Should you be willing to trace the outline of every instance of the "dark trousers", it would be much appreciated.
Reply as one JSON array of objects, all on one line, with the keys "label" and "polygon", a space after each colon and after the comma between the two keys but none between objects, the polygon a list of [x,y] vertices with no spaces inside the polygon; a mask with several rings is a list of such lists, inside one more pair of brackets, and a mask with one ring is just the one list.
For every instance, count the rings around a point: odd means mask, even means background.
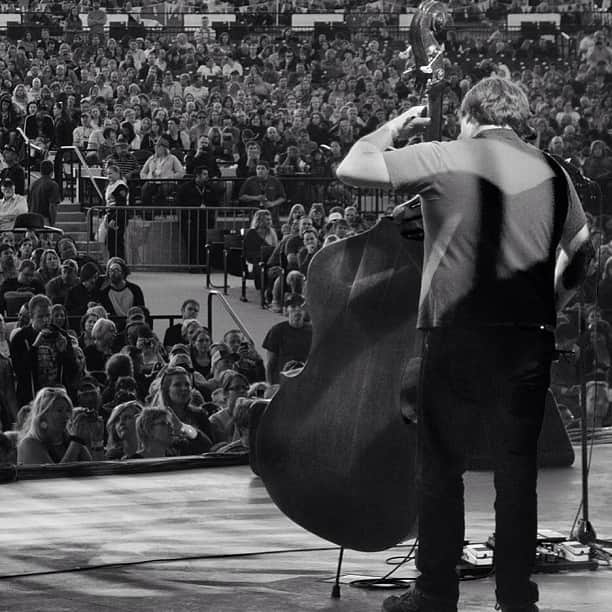
[{"label": "dark trousers", "polygon": [[467,457],[476,442],[475,435],[479,419],[485,422],[495,450],[494,465],[496,536],[495,567],[497,600],[506,605],[524,605],[537,600],[537,587],[529,581],[535,560],[537,529],[537,443],[542,423],[554,344],[553,334],[536,328],[496,327],[472,329],[434,329],[425,334],[419,394],[419,465],[418,476],[419,498],[419,543],[417,567],[421,573],[416,583],[419,589],[434,596],[456,601],[459,594],[456,568],[461,556],[464,539],[464,495],[463,476]]}]

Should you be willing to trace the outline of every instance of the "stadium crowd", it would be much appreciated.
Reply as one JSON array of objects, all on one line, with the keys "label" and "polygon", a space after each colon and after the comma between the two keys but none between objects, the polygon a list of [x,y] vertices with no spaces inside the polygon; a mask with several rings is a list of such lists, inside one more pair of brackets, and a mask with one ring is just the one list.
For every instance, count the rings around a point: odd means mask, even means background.
[{"label": "stadium crowd", "polygon": [[[303,35],[284,28],[234,39],[230,31],[211,27],[205,17],[195,32],[126,34],[118,40],[108,35],[104,8],[95,0],[89,5],[46,5],[41,14],[64,26],[66,37],[51,35],[52,23],[40,23],[40,40],[26,32],[22,40],[0,39],[0,144],[3,154],[0,212],[0,308],[9,319],[20,305],[15,323],[0,325],[0,416],[6,457],[17,448],[19,463],[53,463],[103,458],[114,459],[248,451],[249,409],[254,398],[272,395],[282,370],[300,368],[307,359],[312,334],[304,302],[308,265],[318,248],[369,228],[371,222],[355,205],[354,193],[335,180],[335,169],[355,140],[423,99],[404,54],[406,43],[381,20],[348,32]],[[537,146],[572,162],[599,187],[604,197],[585,202],[599,254],[580,300],[560,317],[559,344],[589,354],[589,389],[599,389],[589,413],[593,425],[612,425],[608,388],[612,358],[612,228],[609,206],[612,181],[612,37],[609,26],[575,35],[575,52],[562,56],[560,47],[546,37],[508,36],[492,25],[488,39],[448,32],[442,138],[457,138],[459,127],[457,112],[463,95],[478,78],[497,73],[522,84],[532,104],[533,118],[526,136]],[[266,361],[238,330],[228,330],[221,343],[212,343],[208,330],[196,320],[201,306],[193,299],[184,300],[180,323],[169,327],[161,341],[155,333],[141,288],[129,281],[121,237],[126,222],[112,208],[131,204],[127,179],[139,179],[143,205],[163,204],[172,196],[186,206],[216,206],[220,193],[211,180],[220,178],[222,166],[231,166],[242,183],[231,197],[241,205],[259,208],[245,232],[243,250],[249,266],[264,265],[263,290],[270,308],[288,318],[272,327],[265,338]],[[18,214],[35,211],[53,225],[64,182],[65,146],[76,146],[91,163],[103,167],[108,177],[105,199],[110,257],[103,265],[79,253],[69,236],[55,242],[43,242],[33,231],[21,235],[10,231]],[[554,390],[568,424],[575,423],[578,413],[576,363],[556,365]],[[28,186],[23,165],[39,169],[45,182],[36,189]],[[288,177],[308,177],[314,189],[302,192]],[[78,15],[88,11],[87,30]]]}]

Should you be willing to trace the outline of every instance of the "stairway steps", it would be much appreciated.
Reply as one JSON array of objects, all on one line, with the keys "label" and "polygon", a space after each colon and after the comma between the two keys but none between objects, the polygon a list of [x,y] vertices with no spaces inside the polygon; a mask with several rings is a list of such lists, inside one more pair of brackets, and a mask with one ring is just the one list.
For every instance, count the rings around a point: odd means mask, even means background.
[{"label": "stairway steps", "polygon": [[65,201],[59,204],[58,210],[58,214],[62,212],[77,212],[81,213],[82,212],[80,203],[74,203],[67,201]]},{"label": "stairway steps", "polygon": [[86,217],[84,213],[80,212],[66,212],[60,209],[57,214],[56,219],[56,223],[77,222],[86,223]]}]

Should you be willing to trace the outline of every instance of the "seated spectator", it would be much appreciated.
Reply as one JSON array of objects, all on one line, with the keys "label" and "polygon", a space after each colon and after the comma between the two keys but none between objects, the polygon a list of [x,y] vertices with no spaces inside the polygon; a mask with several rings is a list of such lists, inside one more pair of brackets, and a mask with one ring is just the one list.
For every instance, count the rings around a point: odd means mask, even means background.
[{"label": "seated spectator", "polygon": [[25,236],[21,241],[18,246],[17,255],[17,259],[20,261],[31,258],[34,248],[34,244],[31,238]]},{"label": "seated spectator", "polygon": [[210,145],[209,135],[205,134],[198,138],[196,149],[188,151],[185,158],[185,163],[186,173],[191,175],[194,174],[196,168],[203,167],[208,170],[208,176],[212,178],[217,178],[222,175],[215,156]]},{"label": "seated spectator", "polygon": [[240,434],[235,425],[235,411],[236,403],[239,398],[246,398],[249,390],[249,382],[242,374],[227,369],[222,375],[221,380],[221,388],[224,394],[224,407],[210,417],[210,422],[215,442],[228,443],[240,438]]},{"label": "seated spectator", "polygon": [[65,303],[69,316],[84,315],[88,309],[88,305],[92,302],[97,302],[100,298],[100,293],[98,289],[99,271],[98,266],[92,262],[88,262],[80,269],[80,282],[69,290],[66,299]]},{"label": "seated spectator", "polygon": [[203,326],[197,319],[185,319],[181,326],[181,334],[182,338],[181,342],[185,344],[189,345],[195,335]]},{"label": "seated spectator", "polygon": [[17,271],[15,253],[14,249],[8,244],[0,244],[0,284],[8,279],[17,277]]},{"label": "seated spectator", "polygon": [[209,451],[212,444],[211,439],[212,432],[206,411],[190,404],[192,387],[188,372],[180,367],[172,368],[168,367],[161,378],[160,387],[152,404],[158,407],[163,407],[170,413],[174,429],[173,434],[172,449],[176,455],[190,455],[203,453]]},{"label": "seated spectator", "polygon": [[344,218],[348,225],[349,229],[352,234],[359,233],[367,229],[366,225],[355,206],[347,206],[344,210]]},{"label": "seated spectator", "polygon": [[16,419],[19,408],[15,391],[15,378],[9,354],[7,352],[7,345],[4,337],[5,331],[5,325],[2,317],[0,327],[0,333],[2,337],[2,349],[0,352],[0,430],[11,430]]},{"label": "seated spectator", "polygon": [[311,205],[308,215],[312,221],[314,229],[321,235],[324,229],[326,220],[325,217],[325,210],[323,204],[318,202],[316,202]]},{"label": "seated spectator", "polygon": [[183,337],[181,332],[183,323],[185,320],[192,319],[196,319],[200,311],[200,303],[196,300],[191,298],[184,301],[181,307],[181,322],[174,324],[167,329],[164,335],[163,345],[168,350],[175,345],[183,342]]},{"label": "seated spectator", "polygon": [[89,346],[95,344],[92,335],[92,331],[96,321],[100,318],[96,311],[88,310],[80,319],[80,333],[78,337],[78,341],[79,345],[83,350]]},{"label": "seated spectator", "polygon": [[[158,139],[155,145],[155,152],[145,163],[140,172],[140,178],[147,181],[164,181],[181,179],[185,173],[184,168],[176,156],[170,153],[168,141],[163,137]],[[143,186],[142,193],[142,202],[144,206],[152,206],[154,198],[159,199],[163,198],[168,195],[173,188],[166,182],[148,182]]]},{"label": "seated spectator", "polygon": [[127,459],[134,456],[138,450],[138,437],[136,427],[136,420],[143,411],[143,407],[138,401],[129,401],[118,405],[112,410],[106,425],[107,433],[107,441],[105,455],[106,460],[120,460]]},{"label": "seated spectator", "polygon": [[112,257],[108,260],[106,268],[107,282],[100,291],[100,302],[111,316],[127,317],[129,309],[135,306],[144,306],[144,297],[141,288],[137,285],[128,281],[129,269],[124,260],[118,257]]},{"label": "seated spectator", "polygon": [[249,452],[250,426],[250,421],[251,409],[253,405],[253,400],[241,397],[237,399],[234,409],[234,440],[226,444],[220,446],[214,451],[218,453],[241,454]]},{"label": "seated spectator", "polygon": [[173,434],[173,420],[169,412],[165,409],[161,407],[145,407],[136,418],[136,429],[138,441],[138,452],[125,458],[144,458],[144,459],[165,457],[174,455],[173,443],[174,439]]},{"label": "seated spectator", "polygon": [[16,148],[13,146],[4,146],[3,153],[6,166],[0,173],[0,180],[9,179],[13,181],[15,193],[22,196],[26,196],[26,190],[25,186],[26,180],[26,175],[24,169],[19,162],[19,155]]},{"label": "seated spectator", "polygon": [[583,166],[583,173],[589,178],[602,183],[612,179],[612,157],[610,157],[605,144],[602,140],[596,140],[591,143],[589,151],[589,155],[585,160]]},{"label": "seated spectator", "polygon": [[52,278],[45,284],[45,293],[51,300],[53,304],[65,304],[68,294],[71,289],[79,284],[78,267],[77,263],[71,259],[67,259],[61,263],[59,275]]},{"label": "seated spectator", "polygon": [[108,358],[105,365],[106,383],[102,391],[102,402],[105,404],[111,401],[117,391],[117,383],[119,379],[128,377],[133,379],[134,372],[131,358],[127,355],[120,353],[115,353]]},{"label": "seated spectator", "polygon": [[105,371],[107,361],[114,352],[117,329],[114,322],[107,319],[100,319],[96,320],[91,333],[94,343],[86,347],[84,351],[87,369],[91,372],[101,372]]},{"label": "seated spectator", "polygon": [[93,263],[96,269],[100,273],[101,269],[95,260],[86,255],[79,255],[76,245],[73,239],[69,237],[63,237],[57,243],[56,248],[62,262],[68,259],[72,259],[77,263],[79,270],[82,270],[86,263]]},{"label": "seated spectator", "polygon": [[114,165],[119,168],[120,175],[127,180],[139,177],[140,168],[140,164],[134,155],[129,150],[130,144],[125,136],[119,135],[115,143],[114,150],[104,161],[106,166]]},{"label": "seated spectator", "polygon": [[12,230],[14,226],[14,222],[18,215],[28,213],[28,205],[26,197],[15,193],[15,184],[11,178],[4,178],[0,186],[2,193],[2,200],[0,200],[0,231],[5,230]]},{"label": "seated spectator", "polygon": [[36,272],[36,279],[42,283],[43,288],[51,280],[59,276],[60,274],[60,260],[58,255],[54,249],[46,249],[42,255],[40,265]]},{"label": "seated spectator", "polygon": [[142,371],[144,375],[150,379],[154,378],[166,364],[166,361],[162,346],[157,336],[147,325],[139,329],[136,343],[136,347],[142,351]]},{"label": "seated spectator", "polygon": [[312,339],[312,329],[310,325],[305,323],[305,311],[303,297],[295,296],[286,304],[287,320],[276,324],[267,332],[262,345],[267,352],[266,381],[270,384],[278,384],[280,380],[280,373],[286,363],[293,360],[305,362],[308,356]]},{"label": "seated spectator", "polygon": [[73,337],[73,344],[78,341],[77,336],[75,331],[69,328],[67,312],[63,304],[53,304],[51,310],[51,325],[56,327],[65,333]]},{"label": "seated spectator", "polygon": [[20,263],[17,278],[10,278],[4,281],[0,286],[0,309],[3,313],[6,312],[5,294],[8,292],[30,293],[31,295],[44,294],[44,287],[35,277],[35,263],[29,260],[25,260]]},{"label": "seated spectator", "polygon": [[[259,210],[255,212],[251,221],[251,226],[244,237],[243,246],[243,252],[246,263],[257,267],[259,262],[266,262],[278,244],[278,238],[276,232],[272,226],[272,216],[268,210]],[[255,285],[258,290],[260,288],[261,280],[259,274],[255,274]]]},{"label": "seated spectator", "polygon": [[250,384],[259,381],[265,380],[265,368],[263,360],[250,342],[246,340],[240,330],[234,329],[226,332],[223,337],[223,343],[228,347],[230,356],[234,361],[234,369],[246,377]]},{"label": "seated spectator", "polygon": [[210,377],[211,365],[211,358],[210,354],[211,340],[208,329],[201,327],[191,338],[189,344],[189,353],[194,371],[198,372],[206,378]]},{"label": "seated spectator", "polygon": [[74,424],[74,428],[69,431],[68,427],[73,411],[73,405],[66,391],[59,387],[43,387],[38,392],[32,403],[25,430],[17,448],[17,458],[18,464],[32,465],[64,463],[91,460],[91,454],[87,447],[94,435],[95,424],[89,420],[83,419]]}]

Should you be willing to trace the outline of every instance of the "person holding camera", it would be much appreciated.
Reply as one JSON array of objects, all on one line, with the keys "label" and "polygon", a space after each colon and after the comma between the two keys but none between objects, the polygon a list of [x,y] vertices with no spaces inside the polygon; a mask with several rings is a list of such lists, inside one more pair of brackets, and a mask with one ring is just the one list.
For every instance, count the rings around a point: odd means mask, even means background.
[{"label": "person holding camera", "polygon": [[37,391],[45,387],[61,385],[67,386],[79,370],[72,344],[66,332],[51,324],[51,300],[45,295],[39,294],[32,297],[28,303],[28,310],[30,317],[30,323],[17,331],[10,343],[10,351],[16,379],[16,391],[19,405],[24,405],[32,400]]},{"label": "person holding camera", "polygon": [[89,461],[93,458],[88,448],[92,443],[99,425],[96,419],[81,417],[73,419],[73,404],[64,388],[46,386],[39,390],[33,402],[25,430],[17,446],[17,464],[37,465],[65,463],[79,461]]}]

